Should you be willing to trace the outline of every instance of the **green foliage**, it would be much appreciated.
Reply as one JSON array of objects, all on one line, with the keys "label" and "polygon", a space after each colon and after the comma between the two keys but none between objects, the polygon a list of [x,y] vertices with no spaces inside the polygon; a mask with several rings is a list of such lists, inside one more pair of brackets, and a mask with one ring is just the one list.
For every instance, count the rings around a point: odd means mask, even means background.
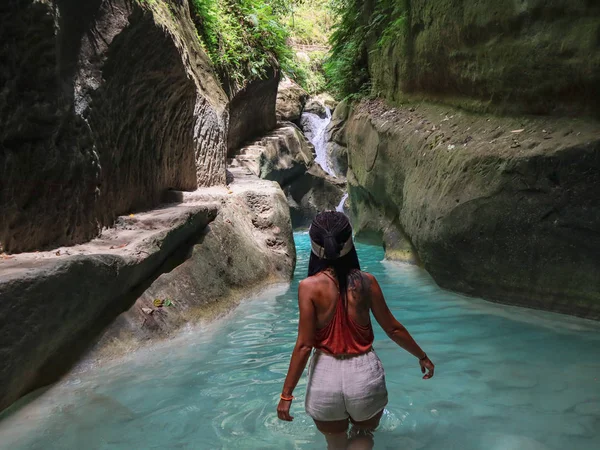
[{"label": "green foliage", "polygon": [[361,95],[368,94],[370,90],[370,79],[368,69],[368,46],[374,43],[381,47],[390,45],[396,41],[401,40],[405,32],[405,0],[378,0],[370,11],[363,0],[330,0],[334,12],[339,18],[330,39],[332,49],[330,57],[324,66],[326,75],[329,81],[328,86],[336,96]]},{"label": "green foliage", "polygon": [[288,1],[278,0],[190,0],[194,20],[202,43],[220,75],[237,85],[242,87],[247,80],[265,77],[267,72],[277,61],[285,72],[293,71],[293,53],[287,44],[288,32],[276,13],[286,7]]},{"label": "green foliage", "polygon": [[289,75],[311,95],[317,94],[323,92],[327,86],[327,82],[323,66],[327,56],[326,52],[317,50],[305,53],[306,58],[297,58],[293,73]]},{"label": "green foliage", "polygon": [[284,18],[285,23],[290,31],[290,36],[293,46],[298,45],[302,45],[317,46],[322,48],[328,48],[328,43],[334,23],[334,16],[327,0],[299,0],[292,3]]}]

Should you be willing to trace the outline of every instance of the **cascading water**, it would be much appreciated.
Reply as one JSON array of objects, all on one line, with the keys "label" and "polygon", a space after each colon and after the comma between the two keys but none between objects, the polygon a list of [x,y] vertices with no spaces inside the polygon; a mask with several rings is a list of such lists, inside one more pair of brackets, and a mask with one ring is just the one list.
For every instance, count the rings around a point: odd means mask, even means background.
[{"label": "cascading water", "polygon": [[340,212],[344,212],[344,205],[349,195],[348,193],[345,193],[342,198],[340,202],[336,208],[336,211]]},{"label": "cascading water", "polygon": [[325,118],[322,118],[318,115],[310,112],[303,113],[303,121],[306,136],[315,148],[316,157],[315,160],[330,176],[335,176],[327,161],[326,146],[326,129],[331,120],[331,110],[327,107],[325,107],[326,114]]}]

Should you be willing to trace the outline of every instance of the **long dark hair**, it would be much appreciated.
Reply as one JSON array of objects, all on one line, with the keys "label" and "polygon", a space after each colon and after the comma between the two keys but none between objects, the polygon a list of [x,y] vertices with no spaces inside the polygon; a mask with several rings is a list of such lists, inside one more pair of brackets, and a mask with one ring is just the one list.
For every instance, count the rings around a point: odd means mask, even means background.
[{"label": "long dark hair", "polygon": [[354,245],[347,255],[339,256],[345,244],[352,236],[352,228],[347,216],[341,212],[331,211],[327,211],[318,214],[312,222],[309,233],[311,241],[324,248],[325,253],[323,258],[321,258],[311,251],[308,269],[308,277],[330,268],[334,270],[342,297],[345,303],[348,284],[348,280],[350,276],[360,270],[360,265]]}]

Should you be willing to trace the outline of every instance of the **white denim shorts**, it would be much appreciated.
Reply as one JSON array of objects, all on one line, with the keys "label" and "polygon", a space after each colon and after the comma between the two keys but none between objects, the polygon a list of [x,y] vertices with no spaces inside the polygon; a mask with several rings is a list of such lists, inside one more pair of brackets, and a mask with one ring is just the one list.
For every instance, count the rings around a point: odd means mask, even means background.
[{"label": "white denim shorts", "polygon": [[334,421],[350,418],[355,421],[365,421],[375,416],[387,406],[388,398],[384,370],[381,362],[374,350],[364,354],[356,356],[336,357],[316,350],[313,355],[309,364],[307,389],[305,407],[307,414],[317,421]]}]

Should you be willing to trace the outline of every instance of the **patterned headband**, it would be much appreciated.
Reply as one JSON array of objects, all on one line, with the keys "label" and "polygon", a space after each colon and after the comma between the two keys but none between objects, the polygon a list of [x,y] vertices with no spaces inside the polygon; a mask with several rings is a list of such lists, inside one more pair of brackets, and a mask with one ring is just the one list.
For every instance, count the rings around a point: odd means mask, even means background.
[{"label": "patterned headband", "polygon": [[[321,259],[329,259],[325,257],[325,247],[321,246],[315,242],[311,238],[311,249],[314,254]],[[340,252],[339,256],[331,259],[337,259],[347,255],[351,251],[354,246],[352,236],[350,236],[343,246]]]}]

